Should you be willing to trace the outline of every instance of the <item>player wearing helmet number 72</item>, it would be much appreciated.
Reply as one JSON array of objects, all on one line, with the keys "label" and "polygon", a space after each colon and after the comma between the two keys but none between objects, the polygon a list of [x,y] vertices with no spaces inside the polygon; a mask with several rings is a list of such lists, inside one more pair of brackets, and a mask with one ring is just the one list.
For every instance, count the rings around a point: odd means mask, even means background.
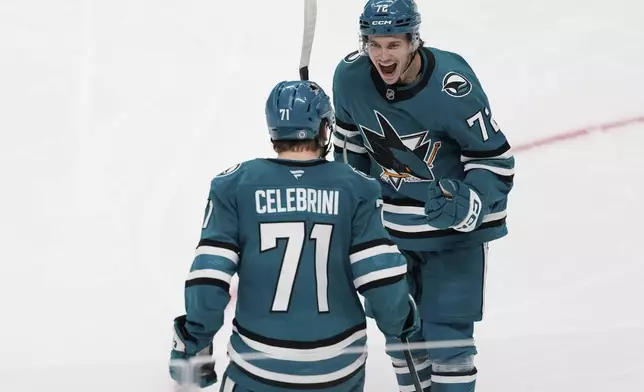
[{"label": "player wearing helmet number 72", "polygon": [[[455,347],[414,351],[417,372],[425,391],[440,392],[474,392],[477,373],[473,358],[477,352],[473,341],[474,323],[482,320],[488,243],[506,235],[507,198],[513,186],[514,160],[509,143],[494,118],[490,104],[479,80],[468,63],[458,54],[425,45],[420,36],[421,15],[414,0],[368,0],[359,19],[361,47],[341,60],[334,73],[333,94],[336,116],[336,129],[332,138],[335,160],[344,161],[378,179],[383,194],[385,227],[408,261],[410,290],[417,301],[422,321],[422,336],[416,336],[415,340],[438,341],[451,340],[472,341]],[[390,353],[401,391],[413,391],[414,387],[402,353]]]}]

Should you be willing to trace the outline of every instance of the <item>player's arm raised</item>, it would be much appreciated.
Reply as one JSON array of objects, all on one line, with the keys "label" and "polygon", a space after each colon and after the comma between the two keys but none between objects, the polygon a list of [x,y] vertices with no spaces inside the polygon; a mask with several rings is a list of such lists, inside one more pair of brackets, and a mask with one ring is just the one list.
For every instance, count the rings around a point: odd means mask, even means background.
[{"label": "player's arm raised", "polygon": [[334,148],[334,160],[340,162],[344,162],[365,173],[369,173],[370,169],[370,159],[364,146],[362,136],[358,128],[345,108],[342,97],[342,91],[344,87],[338,79],[338,73],[334,74],[333,91],[333,97],[336,121],[335,128],[332,137],[332,141]]},{"label": "player's arm raised", "polygon": [[364,195],[360,202],[353,218],[350,254],[350,260],[355,289],[366,298],[371,306],[371,310],[379,328],[385,336],[394,337],[399,337],[403,334],[408,334],[413,329],[418,327],[417,312],[411,298],[408,293],[408,286],[406,280],[407,262],[396,246],[391,240],[382,223],[382,204],[380,187],[375,180],[370,180],[366,183]]},{"label": "player's arm raised", "polygon": [[513,187],[514,169],[514,159],[509,142],[494,119],[488,99],[475,75],[471,73],[465,75],[471,83],[471,92],[463,97],[445,97],[449,101],[443,113],[443,123],[450,135],[461,146],[461,161],[464,165],[465,176],[463,180],[451,179],[444,179],[430,186],[426,211],[431,225],[449,227],[466,232],[473,230],[482,224],[484,215],[497,203],[505,198]]}]

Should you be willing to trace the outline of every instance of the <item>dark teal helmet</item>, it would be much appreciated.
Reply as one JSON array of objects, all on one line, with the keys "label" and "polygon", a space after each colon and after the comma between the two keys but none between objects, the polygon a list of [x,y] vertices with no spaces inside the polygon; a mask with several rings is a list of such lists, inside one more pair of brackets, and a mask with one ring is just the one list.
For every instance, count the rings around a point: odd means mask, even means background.
[{"label": "dark teal helmet", "polygon": [[421,21],[421,17],[416,4],[414,0],[368,0],[360,17],[360,32],[362,36],[377,35],[412,34],[417,35]]},{"label": "dark teal helmet", "polygon": [[323,124],[333,127],[335,122],[333,110],[330,99],[320,86],[310,81],[282,81],[273,88],[267,100],[265,112],[270,135],[272,140],[300,140],[315,139],[319,134]]}]

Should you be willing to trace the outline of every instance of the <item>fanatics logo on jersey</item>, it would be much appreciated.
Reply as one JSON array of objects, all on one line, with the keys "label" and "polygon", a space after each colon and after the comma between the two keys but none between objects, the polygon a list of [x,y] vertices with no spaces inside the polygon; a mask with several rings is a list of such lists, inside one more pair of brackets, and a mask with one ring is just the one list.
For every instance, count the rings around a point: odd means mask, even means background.
[{"label": "fanatics logo on jersey", "polygon": [[304,170],[290,170],[290,173],[297,179],[298,179],[304,174]]},{"label": "fanatics logo on jersey", "polygon": [[467,95],[472,91],[472,86],[470,82],[463,76],[455,72],[448,72],[443,79],[442,91],[453,97],[459,98]]},{"label": "fanatics logo on jersey", "polygon": [[398,191],[403,183],[426,182],[433,181],[435,177],[432,171],[434,161],[441,145],[440,141],[432,143],[427,130],[408,135],[400,136],[385,116],[374,110],[380,128],[380,132],[372,130],[362,125],[359,125],[364,136],[364,145],[372,159],[382,168],[380,179]]}]

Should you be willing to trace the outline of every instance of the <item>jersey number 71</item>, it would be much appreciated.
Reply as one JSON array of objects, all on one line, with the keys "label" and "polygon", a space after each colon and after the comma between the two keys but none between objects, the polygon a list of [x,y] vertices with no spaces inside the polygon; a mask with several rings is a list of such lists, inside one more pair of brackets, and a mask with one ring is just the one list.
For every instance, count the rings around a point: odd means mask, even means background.
[{"label": "jersey number 71", "polygon": [[[260,223],[260,250],[264,252],[277,248],[277,239],[286,239],[286,245],[271,311],[276,312],[284,312],[288,310],[297,271],[302,255],[306,233],[306,222],[279,222],[275,223]],[[327,269],[333,226],[334,225],[315,223],[309,235],[309,240],[315,241],[315,276],[317,291],[318,312],[329,312],[327,288],[328,290],[328,283]]]}]

